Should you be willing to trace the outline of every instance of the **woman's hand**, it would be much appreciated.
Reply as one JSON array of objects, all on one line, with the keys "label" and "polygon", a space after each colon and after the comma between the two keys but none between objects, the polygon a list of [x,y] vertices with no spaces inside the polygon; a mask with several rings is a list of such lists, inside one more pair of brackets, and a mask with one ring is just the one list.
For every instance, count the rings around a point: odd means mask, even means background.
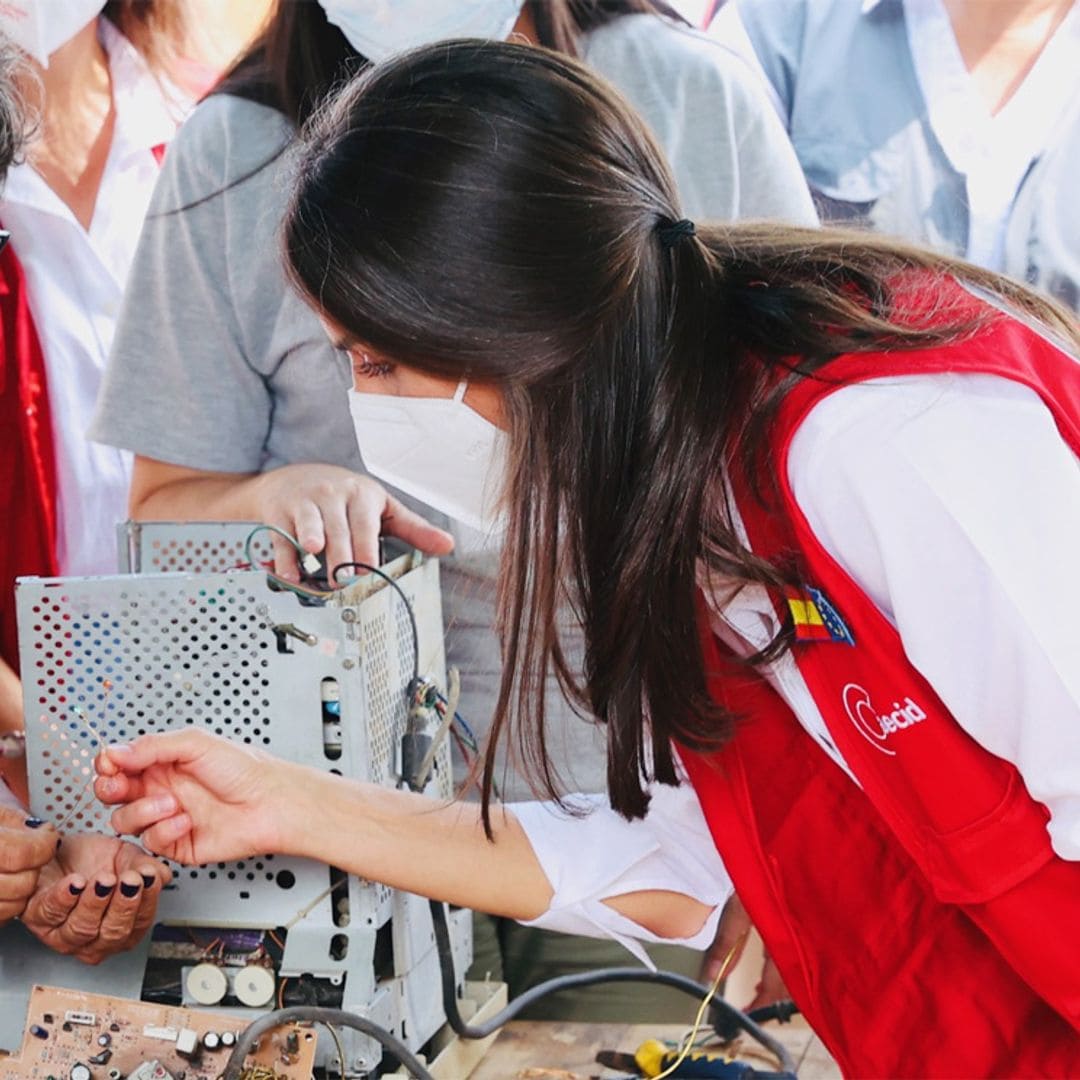
[{"label": "woman's hand", "polygon": [[[317,554],[325,550],[328,571],[349,560],[378,565],[378,538],[384,533],[432,555],[445,555],[453,549],[453,538],[404,506],[372,478],[338,466],[319,464],[292,464],[257,474],[220,473],[195,469],[136,456],[128,507],[134,520],[255,521],[278,526],[296,538],[305,552]],[[272,538],[277,574],[296,582],[299,574],[297,552],[288,542],[276,536]]]},{"label": "woman's hand", "polygon": [[111,954],[133,947],[152,925],[161,888],[171,880],[171,871],[139,847],[116,838],[98,834],[66,835],[56,855],[40,872],[36,890],[22,915],[22,921],[47,947],[90,964],[99,963]]},{"label": "woman's hand", "polygon": [[149,850],[184,864],[199,865],[282,851],[285,824],[298,784],[287,775],[294,767],[257,750],[200,731],[184,730],[140,737],[131,744],[108,746],[96,759],[95,793],[104,804],[125,804],[113,813],[112,824],[119,833],[139,835]]},{"label": "woman's hand", "polygon": [[[378,537],[385,533],[435,556],[449,553],[453,546],[453,538],[404,506],[373,479],[338,466],[318,464],[289,465],[262,474],[257,481],[259,508],[258,520],[278,526],[297,539],[304,551],[315,554],[325,551],[327,572],[346,562],[357,561],[372,565],[379,565]],[[293,547],[276,534],[272,536],[276,573],[289,580],[298,581],[298,557]]]},{"label": "woman's hand", "polygon": [[53,858],[57,850],[58,834],[52,826],[28,815],[25,811],[0,805],[0,924],[22,915],[27,904],[37,889],[41,871]]},{"label": "woman's hand", "polygon": [[[739,962],[753,927],[750,917],[738,896],[733,894],[725,906],[713,943],[705,953],[700,972],[700,980],[710,985],[723,968],[726,978],[721,985],[721,993],[728,976]],[[738,1006],[746,1011],[789,999],[790,995],[776,966],[766,952],[752,1002]]]}]

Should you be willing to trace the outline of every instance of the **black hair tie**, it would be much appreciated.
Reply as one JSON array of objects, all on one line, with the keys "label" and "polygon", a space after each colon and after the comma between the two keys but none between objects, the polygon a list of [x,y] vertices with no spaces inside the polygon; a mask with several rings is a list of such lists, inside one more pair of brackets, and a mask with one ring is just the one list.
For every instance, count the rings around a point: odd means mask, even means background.
[{"label": "black hair tie", "polygon": [[696,234],[696,226],[692,220],[685,218],[676,221],[666,218],[661,218],[657,225],[657,232],[662,246],[666,251],[674,248],[679,242]]}]

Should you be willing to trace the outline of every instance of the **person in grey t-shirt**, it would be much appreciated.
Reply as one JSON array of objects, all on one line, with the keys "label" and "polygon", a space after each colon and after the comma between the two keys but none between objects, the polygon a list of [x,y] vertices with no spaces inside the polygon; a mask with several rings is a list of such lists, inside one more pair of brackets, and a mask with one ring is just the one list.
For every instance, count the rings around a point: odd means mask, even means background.
[{"label": "person in grey t-shirt", "polygon": [[[267,34],[224,87],[198,107],[170,149],[142,236],[92,437],[136,452],[131,514],[143,519],[260,520],[278,524],[318,551],[326,544],[328,564],[372,560],[378,524],[429,550],[445,550],[450,540],[427,527],[363,473],[346,399],[351,374],[347,360],[332,348],[317,318],[288,287],[280,263],[276,231],[285,202],[286,145],[313,100],[358,58],[314,4],[284,4]],[[626,0],[623,15],[595,13],[588,25],[575,24],[567,0],[526,3],[516,29],[541,43],[573,51],[612,82],[638,108],[669,157],[689,215],[701,218],[778,218],[797,224],[817,223],[809,193],[783,128],[744,62],[660,11],[664,5],[647,0]],[[458,529],[458,555],[444,564],[448,659],[463,671],[462,714],[483,732],[499,684],[499,651],[494,629],[494,585],[498,554],[479,549]],[[551,751],[570,790],[604,790],[604,732],[580,720],[567,707],[552,716]],[[520,928],[503,934],[504,949],[531,955],[537,931]],[[275,79],[265,58],[291,51],[293,79]],[[528,790],[510,772],[503,792],[507,798],[522,797]],[[587,964],[589,951],[609,946],[577,945]],[[276,551],[286,563],[295,557],[283,546]],[[299,48],[301,36],[319,48]]]}]

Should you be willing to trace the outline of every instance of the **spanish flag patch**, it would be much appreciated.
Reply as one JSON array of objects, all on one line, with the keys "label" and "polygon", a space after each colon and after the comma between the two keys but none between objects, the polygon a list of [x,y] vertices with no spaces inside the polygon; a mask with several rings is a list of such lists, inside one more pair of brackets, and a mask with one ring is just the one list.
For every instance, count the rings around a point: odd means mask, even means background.
[{"label": "spanish flag patch", "polygon": [[793,622],[796,642],[832,642],[845,643],[853,646],[855,642],[853,635],[840,615],[821,590],[807,586],[802,589],[790,589],[785,592],[785,597]]}]

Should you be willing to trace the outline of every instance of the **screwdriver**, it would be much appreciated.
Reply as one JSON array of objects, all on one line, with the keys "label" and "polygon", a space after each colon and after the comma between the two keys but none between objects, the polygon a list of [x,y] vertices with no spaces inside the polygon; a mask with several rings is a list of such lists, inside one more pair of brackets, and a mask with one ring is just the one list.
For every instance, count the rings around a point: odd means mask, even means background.
[{"label": "screwdriver", "polygon": [[634,1054],[603,1051],[597,1055],[596,1062],[610,1068],[635,1071],[646,1078],[658,1077],[662,1074],[674,1080],[780,1080],[791,1075],[786,1073],[764,1072],[757,1070],[750,1064],[733,1060],[720,1052],[692,1051],[671,1071],[667,1072],[678,1058],[680,1050],[670,1048],[658,1040],[650,1039],[641,1044]]}]

